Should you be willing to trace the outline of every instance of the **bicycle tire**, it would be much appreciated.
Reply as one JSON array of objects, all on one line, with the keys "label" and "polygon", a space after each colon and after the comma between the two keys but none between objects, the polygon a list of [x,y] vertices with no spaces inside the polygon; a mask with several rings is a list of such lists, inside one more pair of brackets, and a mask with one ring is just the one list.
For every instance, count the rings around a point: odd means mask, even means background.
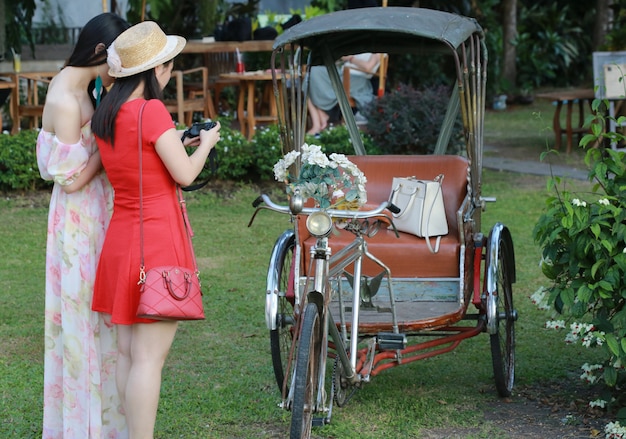
[{"label": "bicycle tire", "polygon": [[291,348],[293,333],[293,326],[295,322],[295,315],[293,305],[286,296],[289,287],[289,278],[295,245],[295,237],[292,236],[281,251],[279,255],[278,274],[278,285],[280,293],[278,300],[278,311],[276,317],[276,329],[270,331],[270,346],[272,362],[275,378],[279,391],[283,394],[283,386],[285,390],[284,395],[289,394],[289,385],[284,383],[288,360],[289,352]]},{"label": "bicycle tire", "polygon": [[499,396],[506,397],[511,395],[514,383],[515,361],[515,332],[514,328],[516,317],[516,312],[513,306],[512,283],[512,276],[511,269],[508,265],[511,259],[509,242],[501,236],[496,242],[499,247],[497,260],[489,262],[496,264],[495,270],[496,276],[496,305],[497,333],[490,335],[490,341],[495,384]]},{"label": "bicycle tire", "polygon": [[295,373],[294,396],[290,429],[290,439],[306,439],[310,438],[313,417],[316,407],[316,398],[318,391],[321,344],[321,325],[317,305],[310,303],[305,308],[299,339]]}]

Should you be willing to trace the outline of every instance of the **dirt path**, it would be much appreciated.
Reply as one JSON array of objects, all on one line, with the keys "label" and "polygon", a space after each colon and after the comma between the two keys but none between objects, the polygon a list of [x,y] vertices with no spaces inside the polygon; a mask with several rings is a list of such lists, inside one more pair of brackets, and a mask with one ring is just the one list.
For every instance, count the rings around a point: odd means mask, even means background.
[{"label": "dirt path", "polygon": [[595,398],[597,391],[583,383],[571,382],[557,382],[539,386],[515,388],[513,397],[502,400],[489,406],[484,412],[485,420],[489,425],[483,428],[466,428],[434,429],[422,432],[421,439],[463,439],[467,438],[538,439],[573,439],[604,438],[604,427],[610,420],[605,412],[588,408],[588,401]]}]

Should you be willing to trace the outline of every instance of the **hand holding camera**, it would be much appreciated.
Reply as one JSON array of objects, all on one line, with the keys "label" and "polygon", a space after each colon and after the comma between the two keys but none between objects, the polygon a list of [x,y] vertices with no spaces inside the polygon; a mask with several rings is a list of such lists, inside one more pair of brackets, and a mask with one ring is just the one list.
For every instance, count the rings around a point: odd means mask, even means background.
[{"label": "hand holding camera", "polygon": [[212,121],[208,121],[210,122],[193,123],[191,127],[184,132],[181,138],[182,142],[187,138],[192,138],[200,136],[200,130],[209,130],[215,127],[217,123]]}]

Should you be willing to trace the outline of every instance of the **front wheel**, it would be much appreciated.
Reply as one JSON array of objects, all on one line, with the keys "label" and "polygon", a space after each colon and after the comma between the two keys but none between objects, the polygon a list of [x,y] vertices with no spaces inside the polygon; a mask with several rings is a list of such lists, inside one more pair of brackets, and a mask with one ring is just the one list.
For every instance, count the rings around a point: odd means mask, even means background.
[{"label": "front wheel", "polygon": [[511,395],[514,381],[515,359],[515,333],[514,326],[517,319],[517,312],[513,306],[512,285],[515,281],[515,271],[513,246],[509,231],[503,226],[499,224],[494,227],[490,235],[486,266],[488,271],[487,279],[488,291],[487,297],[488,323],[495,383],[498,393],[502,397],[507,397]]},{"label": "front wheel", "polygon": [[276,304],[266,305],[269,310],[265,312],[269,314],[268,318],[273,320],[275,329],[270,329],[270,341],[271,355],[275,378],[280,392],[284,395],[288,394],[288,386],[285,382],[285,377],[293,335],[293,326],[295,322],[294,304],[294,283],[292,277],[292,269],[295,244],[295,236],[291,230],[283,234],[276,243],[271,260],[268,277],[268,291],[275,295]]},{"label": "front wheel", "polygon": [[308,303],[305,309],[299,339],[295,373],[294,396],[292,407],[292,416],[290,430],[290,439],[306,439],[310,438],[313,416],[316,406],[316,398],[318,390],[322,336],[320,320],[317,305],[313,303]]}]

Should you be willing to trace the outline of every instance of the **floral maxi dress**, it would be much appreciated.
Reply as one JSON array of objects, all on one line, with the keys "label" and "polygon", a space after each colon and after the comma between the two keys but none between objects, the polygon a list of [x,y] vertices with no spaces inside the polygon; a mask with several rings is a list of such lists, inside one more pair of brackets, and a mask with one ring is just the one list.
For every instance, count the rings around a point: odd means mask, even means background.
[{"label": "floral maxi dress", "polygon": [[91,310],[93,288],[97,264],[112,208],[112,189],[104,172],[98,173],[88,184],[70,195],[61,188],[70,183],[84,168],[90,156],[98,150],[88,122],[82,129],[81,140],[76,144],[64,144],[52,133],[41,131],[37,141],[37,159],[41,177],[54,181],[50,202],[47,235],[45,296],[45,329],[43,439],[72,438],[98,439],[103,438],[118,439],[128,437],[115,383],[115,365],[117,352],[115,327],[102,315]]}]

